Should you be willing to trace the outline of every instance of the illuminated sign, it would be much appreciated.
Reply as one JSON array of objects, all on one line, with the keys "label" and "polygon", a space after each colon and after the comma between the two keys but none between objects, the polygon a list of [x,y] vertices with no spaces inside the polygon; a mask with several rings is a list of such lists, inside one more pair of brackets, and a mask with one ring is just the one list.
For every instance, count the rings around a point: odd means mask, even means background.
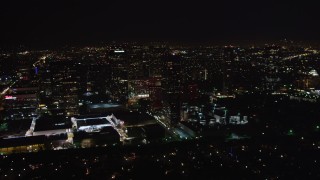
[{"label": "illuminated sign", "polygon": [[149,96],[149,94],[141,94],[137,96],[140,98],[148,98]]},{"label": "illuminated sign", "polygon": [[12,99],[14,100],[18,97],[9,96],[5,96],[6,101],[7,100],[11,100]]},{"label": "illuminated sign", "polygon": [[39,104],[39,108],[46,107],[46,105],[44,104]]}]

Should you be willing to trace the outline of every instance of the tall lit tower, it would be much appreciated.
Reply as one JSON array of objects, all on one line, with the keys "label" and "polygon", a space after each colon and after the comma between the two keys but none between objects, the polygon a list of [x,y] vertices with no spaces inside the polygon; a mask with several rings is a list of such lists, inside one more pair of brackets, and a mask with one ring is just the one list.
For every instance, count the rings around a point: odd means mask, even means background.
[{"label": "tall lit tower", "polygon": [[234,59],[236,58],[236,53],[234,48],[232,47],[225,47],[223,51],[223,64],[222,69],[223,67],[223,83],[222,90],[224,94],[225,94],[229,93],[231,88],[232,88],[232,73],[233,67],[232,69]]},{"label": "tall lit tower", "polygon": [[129,65],[128,58],[128,52],[124,50],[120,49],[115,49],[110,52],[109,56],[111,68],[111,80],[110,87],[109,87],[112,97],[113,100],[117,102],[124,103],[124,105],[127,101],[128,97],[128,63]]},{"label": "tall lit tower", "polygon": [[165,98],[165,102],[169,105],[170,109],[170,119],[172,126],[180,121],[180,106],[181,102],[180,102],[182,87],[182,76],[181,57],[176,55],[169,55],[164,57],[164,59],[163,66],[164,64],[163,73],[163,77],[162,81]]}]

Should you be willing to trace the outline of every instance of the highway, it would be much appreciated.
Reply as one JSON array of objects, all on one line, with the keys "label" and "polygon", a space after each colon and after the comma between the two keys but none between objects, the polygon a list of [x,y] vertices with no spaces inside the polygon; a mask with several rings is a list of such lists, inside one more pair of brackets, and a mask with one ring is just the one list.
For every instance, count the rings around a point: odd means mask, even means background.
[{"label": "highway", "polygon": [[17,81],[14,82],[1,92],[0,96],[2,97],[2,96],[6,94],[9,90]]},{"label": "highway", "polygon": [[159,116],[154,115],[154,117],[160,125],[164,127],[167,133],[175,140],[180,140],[191,139],[194,137],[188,133],[185,131],[184,131],[182,127],[178,125],[176,126],[172,126],[168,125],[162,121],[167,121],[163,118],[162,118]]}]

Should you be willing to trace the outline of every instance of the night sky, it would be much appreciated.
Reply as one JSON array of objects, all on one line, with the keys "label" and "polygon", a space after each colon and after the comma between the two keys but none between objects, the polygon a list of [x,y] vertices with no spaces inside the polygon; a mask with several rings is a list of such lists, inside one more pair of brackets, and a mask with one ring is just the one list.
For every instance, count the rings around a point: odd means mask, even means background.
[{"label": "night sky", "polygon": [[6,2],[1,1],[0,8],[1,36],[1,44],[44,44],[48,45],[53,44],[73,43],[82,44],[113,40],[164,41],[175,41],[198,42],[238,41],[247,40],[254,41],[273,40],[286,38],[295,40],[320,41],[320,23],[319,3],[303,1],[298,2],[273,0],[251,1],[230,1],[210,2],[198,0],[189,2],[185,1],[162,0],[148,1],[143,0],[119,1],[101,1],[57,0],[23,0],[19,1],[10,0]]}]

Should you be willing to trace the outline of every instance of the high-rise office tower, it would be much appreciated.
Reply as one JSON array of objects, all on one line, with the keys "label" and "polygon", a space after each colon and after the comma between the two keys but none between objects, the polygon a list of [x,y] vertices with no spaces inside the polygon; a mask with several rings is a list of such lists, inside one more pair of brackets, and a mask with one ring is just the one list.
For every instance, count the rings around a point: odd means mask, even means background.
[{"label": "high-rise office tower", "polygon": [[168,105],[170,109],[170,119],[172,126],[180,121],[180,105],[181,101],[180,100],[182,88],[182,69],[181,65],[182,61],[181,57],[180,57],[176,55],[168,55],[164,57],[163,79],[163,83],[162,81],[164,92],[165,100]]},{"label": "high-rise office tower", "polygon": [[235,60],[236,56],[236,52],[234,48],[232,47],[225,47],[223,51],[223,61],[222,65],[223,75],[223,82],[222,91],[224,94],[228,94],[232,88],[233,78],[232,76],[233,72],[233,68],[232,68],[234,60]]},{"label": "high-rise office tower", "polygon": [[128,62],[129,58],[128,56],[128,52],[127,52],[123,50],[115,49],[117,50],[113,50],[109,55],[111,68],[112,75],[111,73],[111,82],[109,85],[110,92],[113,100],[117,102],[124,103],[126,103],[128,99]]}]

